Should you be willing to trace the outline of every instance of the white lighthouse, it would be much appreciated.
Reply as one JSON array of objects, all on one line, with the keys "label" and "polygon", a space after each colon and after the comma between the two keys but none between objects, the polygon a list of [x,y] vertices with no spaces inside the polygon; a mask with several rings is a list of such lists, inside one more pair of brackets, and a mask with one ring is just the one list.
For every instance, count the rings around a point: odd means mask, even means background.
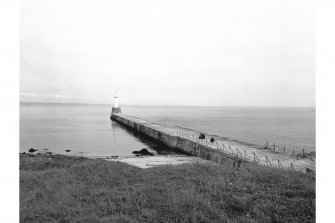
[{"label": "white lighthouse", "polygon": [[112,108],[112,112],[111,117],[112,119],[113,113],[121,113],[121,109],[118,104],[118,98],[117,91],[115,91],[114,100],[114,107]]},{"label": "white lighthouse", "polygon": [[117,108],[118,108],[118,98],[117,91],[115,91],[114,101],[115,99],[114,107]]}]

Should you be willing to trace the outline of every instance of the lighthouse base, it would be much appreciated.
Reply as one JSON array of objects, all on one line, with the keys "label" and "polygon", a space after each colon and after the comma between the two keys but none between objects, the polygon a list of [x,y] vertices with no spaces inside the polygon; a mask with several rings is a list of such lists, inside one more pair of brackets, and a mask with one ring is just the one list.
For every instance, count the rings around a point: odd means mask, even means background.
[{"label": "lighthouse base", "polygon": [[112,109],[112,113],[121,113],[121,108],[119,107],[113,107]]}]

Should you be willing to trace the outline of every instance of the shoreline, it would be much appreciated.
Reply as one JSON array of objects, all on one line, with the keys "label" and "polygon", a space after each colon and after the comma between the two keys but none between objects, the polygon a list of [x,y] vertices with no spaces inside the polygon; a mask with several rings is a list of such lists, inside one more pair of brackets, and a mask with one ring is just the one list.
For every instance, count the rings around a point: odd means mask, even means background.
[{"label": "shoreline", "polygon": [[168,165],[179,165],[189,163],[200,163],[204,164],[208,163],[215,164],[214,162],[197,157],[189,155],[184,154],[162,155],[155,154],[154,156],[144,156],[146,155],[140,156],[131,155],[115,156],[81,156],[76,154],[57,153],[47,150],[40,151],[38,150],[32,153],[28,152],[20,152],[20,154],[25,155],[32,157],[37,156],[46,156],[51,159],[53,155],[73,157],[92,159],[101,159],[112,162],[120,162],[144,169],[144,168],[148,168],[157,166]]}]

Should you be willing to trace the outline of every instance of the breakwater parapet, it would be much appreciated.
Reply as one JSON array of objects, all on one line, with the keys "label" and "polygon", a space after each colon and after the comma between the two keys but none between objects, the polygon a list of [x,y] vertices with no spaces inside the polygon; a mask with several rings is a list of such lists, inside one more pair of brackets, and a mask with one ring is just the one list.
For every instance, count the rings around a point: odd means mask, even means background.
[{"label": "breakwater parapet", "polygon": [[245,142],[224,137],[203,133],[199,131],[177,126],[167,125],[169,124],[156,123],[132,116],[123,114],[120,112],[113,111],[110,118],[115,121],[132,130],[145,135],[157,142],[165,145],[173,149],[181,150],[186,153],[222,164],[222,163],[240,166],[243,163],[256,163],[261,165],[296,170],[305,172],[307,170],[315,171],[315,160],[305,159],[298,159],[284,154],[280,154],[265,150],[260,146]]}]

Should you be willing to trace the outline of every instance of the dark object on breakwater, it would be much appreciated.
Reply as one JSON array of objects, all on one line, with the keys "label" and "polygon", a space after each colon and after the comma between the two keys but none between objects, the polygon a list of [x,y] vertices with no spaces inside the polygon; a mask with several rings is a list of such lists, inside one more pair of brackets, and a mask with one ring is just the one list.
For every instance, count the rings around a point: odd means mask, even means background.
[{"label": "dark object on breakwater", "polygon": [[66,152],[70,152],[72,150],[65,150]]},{"label": "dark object on breakwater", "polygon": [[132,152],[133,154],[142,155],[147,155],[152,156],[155,154],[150,152],[145,148],[141,149],[143,150],[138,151],[134,151]]},{"label": "dark object on breakwater", "polygon": [[36,150],[32,148],[28,150],[30,153],[33,153],[37,151],[38,150]]},{"label": "dark object on breakwater", "polygon": [[44,148],[44,150],[49,150],[45,148]]},{"label": "dark object on breakwater", "polygon": [[199,139],[205,139],[205,134],[201,133],[200,132]]},{"label": "dark object on breakwater", "polygon": [[215,141],[214,137],[213,139],[212,137],[210,140],[211,143]]},{"label": "dark object on breakwater", "polygon": [[45,154],[49,155],[52,155],[52,152],[48,152]]}]

